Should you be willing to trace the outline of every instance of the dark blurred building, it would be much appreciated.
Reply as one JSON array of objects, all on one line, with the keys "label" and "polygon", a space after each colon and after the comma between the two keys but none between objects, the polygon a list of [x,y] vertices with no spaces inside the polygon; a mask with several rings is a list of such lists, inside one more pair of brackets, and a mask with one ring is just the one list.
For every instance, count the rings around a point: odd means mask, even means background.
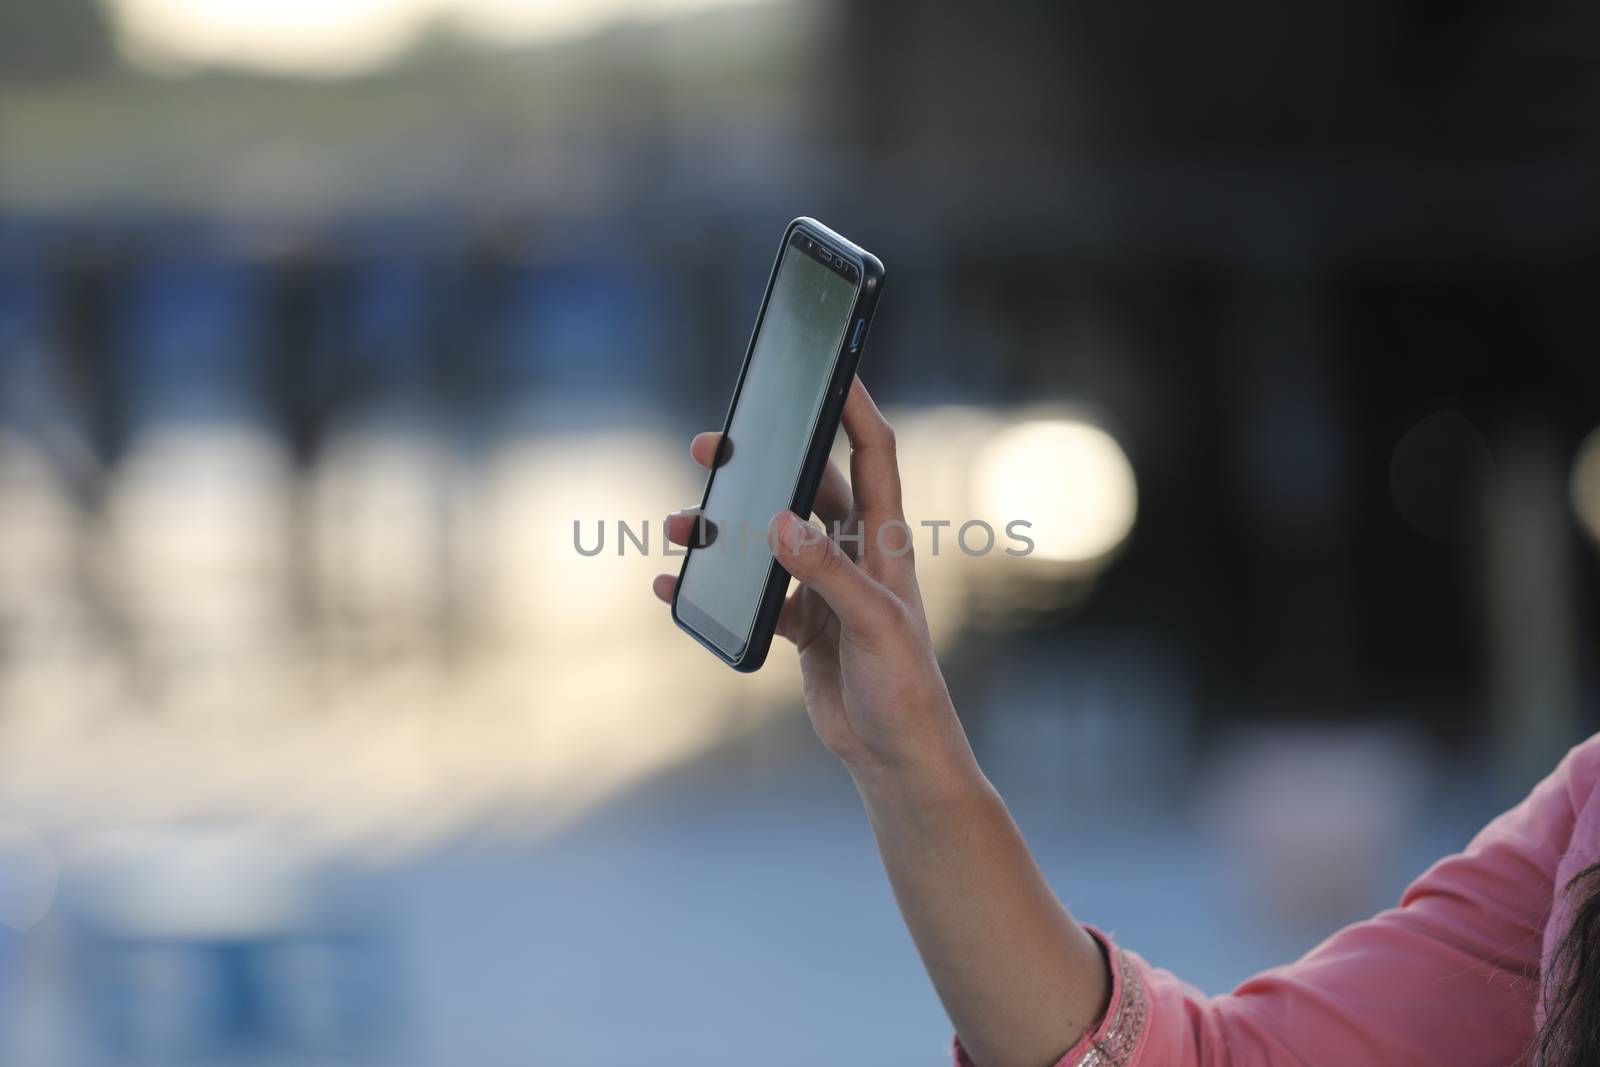
[{"label": "dark blurred building", "polygon": [[[1041,394],[1089,397],[1120,419],[1140,473],[1144,508],[1134,545],[1089,609],[1100,622],[1171,629],[1219,707],[1278,717],[1416,714],[1450,737],[1499,721],[1497,740],[1535,768],[1594,710],[1592,661],[1596,564],[1566,506],[1566,472],[1580,439],[1600,421],[1600,199],[1600,13],[1572,4],[1118,5],[1043,3],[955,6],[852,4],[840,30],[850,74],[834,97],[863,229],[906,262],[876,341],[875,373],[1008,399]],[[905,275],[933,269],[937,279],[909,300]],[[876,207],[893,197],[892,223]]]}]

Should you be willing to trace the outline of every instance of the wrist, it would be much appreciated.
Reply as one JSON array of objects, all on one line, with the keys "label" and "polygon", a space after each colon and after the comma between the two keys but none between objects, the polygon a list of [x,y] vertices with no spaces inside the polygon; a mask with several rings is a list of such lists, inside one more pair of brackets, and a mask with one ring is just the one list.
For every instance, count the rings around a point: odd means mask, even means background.
[{"label": "wrist", "polygon": [[957,737],[904,748],[889,758],[878,757],[847,759],[845,765],[869,808],[887,805],[899,807],[938,808],[964,804],[992,793],[993,789],[981,770],[964,736],[957,730]]}]

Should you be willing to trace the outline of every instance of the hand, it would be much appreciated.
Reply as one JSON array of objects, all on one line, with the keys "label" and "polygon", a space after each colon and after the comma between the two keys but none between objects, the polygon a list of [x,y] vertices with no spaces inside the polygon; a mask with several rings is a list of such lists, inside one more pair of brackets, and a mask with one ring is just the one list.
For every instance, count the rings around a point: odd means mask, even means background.
[{"label": "hand", "polygon": [[[786,511],[773,517],[769,534],[777,560],[800,582],[782,610],[777,631],[798,648],[808,714],[819,737],[849,768],[861,793],[899,906],[942,1000],[973,1059],[985,1063],[1054,1063],[1105,1011],[1111,985],[1106,959],[1094,939],[1068,915],[1050,891],[1001,800],[979,770],[957,719],[932,649],[903,514],[893,431],[857,379],[842,416],[851,447],[851,480],[830,463],[818,491],[814,511],[830,530],[842,524],[847,552],[835,546],[819,528]],[[718,461],[721,435],[702,432],[690,445],[694,458],[708,468]],[[681,545],[699,533],[695,514],[680,513],[668,519],[668,538]],[[661,574],[653,586],[660,599],[671,601],[676,579]]]},{"label": "hand", "polygon": [[[807,711],[818,737],[858,775],[871,772],[975,767],[935,657],[915,573],[911,530],[904,520],[894,431],[857,378],[842,413],[851,448],[851,480],[829,462],[813,507],[825,530],[786,510],[774,515],[768,535],[777,559],[801,584],[786,599],[776,631],[798,649]],[[691,442],[692,457],[707,469],[719,461],[720,433],[700,433]],[[696,515],[681,512],[667,518],[667,536],[675,543],[687,546],[695,533]],[[656,596],[670,603],[677,578],[662,574],[653,581]],[[838,529],[846,536],[840,547],[826,536]]]}]

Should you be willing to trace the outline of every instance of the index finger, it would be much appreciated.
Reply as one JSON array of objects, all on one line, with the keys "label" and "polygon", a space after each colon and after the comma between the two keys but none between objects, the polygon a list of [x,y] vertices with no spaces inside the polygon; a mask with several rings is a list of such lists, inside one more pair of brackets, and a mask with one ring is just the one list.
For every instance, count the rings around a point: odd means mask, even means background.
[{"label": "index finger", "polygon": [[851,446],[851,484],[856,504],[864,518],[874,527],[888,520],[903,520],[901,489],[894,430],[875,403],[860,378],[855,377],[843,410],[842,422]]}]

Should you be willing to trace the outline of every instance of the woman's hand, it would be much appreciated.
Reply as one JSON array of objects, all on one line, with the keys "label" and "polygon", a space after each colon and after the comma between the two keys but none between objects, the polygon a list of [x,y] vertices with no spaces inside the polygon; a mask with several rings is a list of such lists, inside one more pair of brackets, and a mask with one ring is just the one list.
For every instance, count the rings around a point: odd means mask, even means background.
[{"label": "woman's hand", "polygon": [[[850,482],[830,463],[817,494],[814,510],[831,534],[839,526],[840,548],[817,527],[786,511],[774,516],[769,533],[776,558],[801,583],[784,604],[777,631],[799,649],[807,711],[820,738],[850,769],[863,799],[901,910],[936,987],[973,1060],[986,1066],[1054,1063],[1104,1011],[1111,984],[1102,950],[1056,901],[999,797],[981,773],[963,734],[934,655],[914,569],[911,532],[903,517],[893,431],[857,379],[842,416],[852,449]],[[668,520],[668,538],[686,546],[698,531],[698,514],[679,513]],[[721,450],[720,434],[702,433],[690,446],[696,460],[710,468]],[[666,574],[655,578],[655,594],[670,602],[677,580]]]},{"label": "woman's hand", "polygon": [[[857,776],[976,772],[935,657],[915,573],[912,531],[904,519],[894,431],[857,378],[844,408],[843,422],[851,447],[851,479],[829,462],[813,506],[822,528],[784,510],[773,517],[768,537],[777,559],[800,583],[790,594],[779,618],[777,633],[793,642],[799,652],[807,710],[818,736]],[[701,432],[690,445],[695,460],[709,469],[718,459],[721,434]],[[675,544],[688,545],[695,533],[696,514],[681,512],[668,518],[667,535]],[[670,602],[677,579],[663,574],[654,580],[655,593]]]}]

